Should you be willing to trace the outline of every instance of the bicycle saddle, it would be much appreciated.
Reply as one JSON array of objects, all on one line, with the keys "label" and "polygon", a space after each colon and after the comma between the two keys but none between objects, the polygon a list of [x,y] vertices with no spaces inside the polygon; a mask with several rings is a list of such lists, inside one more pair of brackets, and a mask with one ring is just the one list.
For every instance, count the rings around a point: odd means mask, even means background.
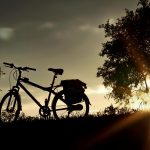
[{"label": "bicycle saddle", "polygon": [[62,75],[63,73],[63,69],[58,69],[52,68],[48,68],[48,71],[52,71],[53,72],[57,75]]}]

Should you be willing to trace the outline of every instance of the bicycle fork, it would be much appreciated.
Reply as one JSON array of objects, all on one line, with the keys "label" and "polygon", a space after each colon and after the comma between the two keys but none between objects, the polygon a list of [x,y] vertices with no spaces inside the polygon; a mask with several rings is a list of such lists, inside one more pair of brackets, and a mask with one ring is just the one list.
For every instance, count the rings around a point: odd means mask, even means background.
[{"label": "bicycle fork", "polygon": [[[11,96],[9,98],[6,110],[11,113],[11,112],[15,111],[14,110],[16,102],[16,97],[13,104],[12,95],[11,93]],[[13,105],[11,108],[12,103]]]},{"label": "bicycle fork", "polygon": [[[18,100],[18,110],[16,111],[20,112],[22,109],[21,103],[21,99],[19,93],[19,88],[16,89],[15,85],[12,89],[13,90],[10,90],[11,93],[9,99],[8,98],[8,103],[6,109],[8,112],[12,113],[15,109],[15,107]],[[14,94],[14,98],[13,96]]]}]

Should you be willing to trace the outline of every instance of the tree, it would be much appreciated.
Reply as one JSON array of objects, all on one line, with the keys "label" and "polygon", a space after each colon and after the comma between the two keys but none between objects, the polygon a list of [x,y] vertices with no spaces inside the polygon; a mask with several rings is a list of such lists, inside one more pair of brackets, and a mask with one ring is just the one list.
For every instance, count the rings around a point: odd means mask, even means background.
[{"label": "tree", "polygon": [[5,74],[2,70],[0,66],[0,79],[2,75],[6,75]]},{"label": "tree", "polygon": [[118,113],[118,108],[115,108],[111,103],[111,105],[105,108],[104,110],[104,114],[109,115],[114,115]]},{"label": "tree", "polygon": [[[0,79],[2,75],[6,75],[5,74],[1,69],[1,66],[0,69]],[[2,91],[1,88],[0,91]]]},{"label": "tree", "polygon": [[100,53],[100,57],[106,57],[104,64],[98,68],[97,77],[103,77],[103,83],[105,87],[111,87],[112,91],[109,93],[109,97],[113,98],[117,102],[124,102],[129,103],[130,99],[134,96],[135,92],[142,92],[149,93],[149,88],[147,82],[148,77],[150,74],[150,3],[146,0],[139,0],[137,7],[135,11],[131,10],[125,9],[126,13],[123,17],[117,19],[115,23],[110,23],[109,20],[104,24],[100,25],[100,28],[103,28],[105,32],[105,37],[109,39],[107,42],[102,44],[102,49]]}]

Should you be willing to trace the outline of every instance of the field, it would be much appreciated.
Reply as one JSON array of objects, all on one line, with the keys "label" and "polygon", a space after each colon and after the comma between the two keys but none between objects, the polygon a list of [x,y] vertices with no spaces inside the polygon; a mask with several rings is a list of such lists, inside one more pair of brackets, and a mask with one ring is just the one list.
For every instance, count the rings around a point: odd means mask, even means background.
[{"label": "field", "polygon": [[109,115],[93,116],[89,116],[85,118],[82,117],[66,119],[56,120],[52,119],[48,120],[30,119],[26,119],[20,120],[14,123],[0,124],[1,142],[1,147],[4,143],[4,145],[11,148],[20,147],[21,144],[22,149],[30,148],[31,146],[35,149],[40,147],[44,150],[45,149],[62,149],[67,150],[65,149],[74,150],[105,150],[109,149],[122,150],[128,149],[137,150],[150,150],[150,114],[145,112],[136,112],[131,114]]}]

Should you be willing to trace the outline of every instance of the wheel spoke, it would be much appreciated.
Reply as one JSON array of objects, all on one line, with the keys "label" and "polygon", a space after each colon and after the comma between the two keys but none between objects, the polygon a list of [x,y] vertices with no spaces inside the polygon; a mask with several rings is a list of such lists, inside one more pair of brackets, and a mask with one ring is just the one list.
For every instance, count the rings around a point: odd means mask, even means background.
[{"label": "wheel spoke", "polygon": [[[63,91],[61,91],[56,97],[56,99],[55,97],[52,104],[53,114],[54,112],[54,117],[58,119],[66,117],[73,117],[78,116],[76,117],[83,116],[84,116],[88,114],[89,110],[89,104],[87,100],[83,98],[83,99],[80,103],[74,104],[69,104],[68,106],[66,102],[65,104],[64,96],[65,98]],[[62,98],[63,96],[63,100]]]},{"label": "wheel spoke", "polygon": [[19,109],[19,102],[17,98],[19,97],[15,96],[17,95],[13,93],[9,93],[5,95],[2,100],[0,104],[0,118],[1,122],[10,122],[14,121],[18,118],[20,110]]}]

